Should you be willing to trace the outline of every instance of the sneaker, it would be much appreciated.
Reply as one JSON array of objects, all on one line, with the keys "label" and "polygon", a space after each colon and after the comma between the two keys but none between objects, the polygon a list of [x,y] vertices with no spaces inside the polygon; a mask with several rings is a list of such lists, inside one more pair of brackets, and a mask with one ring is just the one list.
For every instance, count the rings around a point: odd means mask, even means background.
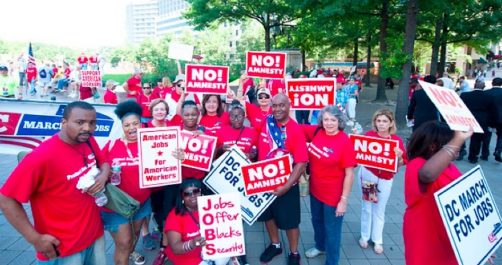
[{"label": "sneaker", "polygon": [[264,263],[268,263],[269,262],[276,256],[281,254],[282,253],[282,249],[283,248],[279,247],[274,246],[276,245],[270,244],[264,251],[260,256],[260,262]]},{"label": "sneaker", "polygon": [[288,257],[288,265],[300,265],[300,260],[301,258],[299,253],[290,253]]},{"label": "sneaker", "polygon": [[305,252],[305,256],[308,258],[313,258],[320,255],[324,254],[326,252],[317,249],[316,247],[313,247],[309,249]]},{"label": "sneaker", "polygon": [[377,254],[382,254],[384,252],[383,245],[381,244],[375,244],[374,247],[374,252]]},{"label": "sneaker", "polygon": [[156,247],[158,243],[152,236],[150,233],[142,237],[142,245],[145,250],[154,250]]},{"label": "sneaker", "polygon": [[361,238],[359,240],[359,244],[361,248],[365,249],[368,248],[368,242],[364,240]]},{"label": "sneaker", "polygon": [[145,264],[145,257],[137,252],[135,251],[134,251],[130,254],[129,259],[131,260],[137,265],[141,265]]},{"label": "sneaker", "polygon": [[163,250],[162,247],[156,256],[152,264],[153,265],[164,265],[167,260],[167,257],[164,252],[164,248]]}]

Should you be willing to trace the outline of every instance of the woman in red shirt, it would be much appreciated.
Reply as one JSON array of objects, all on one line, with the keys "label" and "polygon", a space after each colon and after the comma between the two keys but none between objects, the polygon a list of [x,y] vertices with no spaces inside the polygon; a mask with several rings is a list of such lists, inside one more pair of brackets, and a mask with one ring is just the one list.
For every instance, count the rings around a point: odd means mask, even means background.
[{"label": "woman in red shirt", "polygon": [[135,238],[138,238],[141,225],[150,215],[152,211],[150,201],[150,189],[140,189],[139,180],[138,136],[137,131],[141,126],[140,118],[142,109],[140,105],[134,101],[128,100],[117,105],[115,112],[121,121],[124,137],[119,139],[111,140],[102,149],[108,163],[114,167],[120,167],[120,184],[117,186],[126,193],[141,203],[140,209],[135,214],[132,218],[132,224],[130,224],[130,220],[110,210],[105,209],[100,213],[106,230],[110,232],[115,243],[114,264],[119,264],[124,265],[128,264],[129,257],[134,260],[135,264],[143,264],[145,260],[144,256],[134,251],[135,245]]},{"label": "woman in red shirt", "polygon": [[348,197],[353,184],[354,170],[356,165],[354,146],[348,137],[343,131],[346,125],[346,116],[335,106],[330,105],[322,109],[318,114],[319,126],[303,125],[304,133],[309,144],[308,151],[310,166],[310,202],[314,232],[315,246],[307,250],[305,254],[309,259],[321,254],[326,253],[326,264],[338,264],[340,253],[340,247],[343,217],[347,208]]},{"label": "woman in red shirt", "polygon": [[407,265],[435,264],[440,265],[454,265],[458,264],[443,223],[433,194],[462,175],[452,161],[457,158],[461,146],[473,133],[472,129],[467,132],[451,131],[447,124],[436,121],[430,121],[423,124],[411,135],[407,150],[409,159],[405,174],[405,200],[407,207],[404,214],[403,231],[405,250],[405,260]]},{"label": "woman in red shirt", "polygon": [[245,103],[245,108],[247,117],[250,122],[251,126],[256,129],[257,133],[260,133],[265,120],[268,115],[272,114],[271,101],[271,94],[269,90],[265,88],[262,88],[257,91],[257,98],[258,106],[251,103]]},{"label": "woman in red shirt", "polygon": [[[374,251],[377,255],[383,253],[383,230],[385,219],[385,209],[390,194],[395,173],[393,172],[367,167],[360,167],[358,178],[363,191],[363,196],[361,214],[361,237],[358,242],[362,248],[367,248],[370,238],[374,243]],[[396,135],[396,128],[394,115],[389,109],[382,109],[375,112],[372,119],[372,125],[373,129],[364,135],[378,138],[389,139],[398,141],[398,146],[393,150],[398,160],[399,165],[404,165],[408,159],[404,152],[405,148],[402,139]]]},{"label": "woman in red shirt", "polygon": [[212,94],[207,94],[203,96],[202,105],[202,110],[201,112],[202,116],[199,122],[199,125],[203,126],[207,134],[215,135],[217,130],[221,129],[222,127],[230,124],[228,113],[224,111],[223,104],[220,96]]}]

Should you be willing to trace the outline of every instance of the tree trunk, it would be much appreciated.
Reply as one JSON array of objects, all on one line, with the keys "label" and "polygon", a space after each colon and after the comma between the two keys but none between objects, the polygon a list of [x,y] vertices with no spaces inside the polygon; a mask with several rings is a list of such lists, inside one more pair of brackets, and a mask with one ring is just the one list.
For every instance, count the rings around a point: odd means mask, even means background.
[{"label": "tree trunk", "polygon": [[441,37],[441,45],[440,58],[438,68],[439,77],[442,77],[444,72],[445,72],[446,60],[447,47],[448,33],[448,16],[445,12],[444,17],[444,19]]},{"label": "tree trunk", "polygon": [[375,101],[387,101],[386,93],[385,88],[385,77],[382,76],[382,62],[384,57],[387,53],[387,45],[386,41],[388,24],[389,20],[389,0],[383,0],[382,7],[380,13],[380,17],[381,21],[380,28],[379,42],[380,46],[380,68],[379,72],[377,92],[376,96]]},{"label": "tree trunk", "polygon": [[414,45],[416,33],[417,18],[417,14],[419,9],[419,0],[409,0],[407,6],[406,24],[405,31],[405,38],[403,48],[403,53],[408,55],[407,61],[402,67],[402,77],[400,81],[396,103],[395,115],[396,121],[398,127],[404,127],[406,123],[405,115],[407,114],[409,89],[410,73],[411,69],[414,50]]},{"label": "tree trunk", "polygon": [[301,49],[300,52],[301,50],[302,62],[302,68],[301,70],[302,72],[307,70],[306,63],[306,54],[304,49],[302,47]]},{"label": "tree trunk", "polygon": [[357,65],[358,59],[358,51],[359,45],[358,38],[355,38],[354,41],[353,59],[353,65]]},{"label": "tree trunk", "polygon": [[370,71],[371,65],[371,32],[368,31],[367,38],[367,58],[366,69],[365,82],[365,86],[370,87],[370,81],[371,75]]},{"label": "tree trunk", "polygon": [[265,27],[264,25],[265,35],[265,51],[270,51],[271,49],[271,43],[270,32],[270,28],[267,24]]},{"label": "tree trunk", "polygon": [[440,45],[441,31],[441,30],[443,26],[443,19],[441,18],[436,21],[435,30],[434,40],[432,44],[432,54],[431,58],[430,75],[435,76],[437,72],[438,57]]}]

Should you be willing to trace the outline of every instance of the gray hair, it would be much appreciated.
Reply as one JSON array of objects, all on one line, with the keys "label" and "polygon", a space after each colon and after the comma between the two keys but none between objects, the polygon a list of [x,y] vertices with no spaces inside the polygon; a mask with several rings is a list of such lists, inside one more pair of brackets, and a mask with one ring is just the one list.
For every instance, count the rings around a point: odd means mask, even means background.
[{"label": "gray hair", "polygon": [[338,128],[341,132],[345,129],[346,125],[346,119],[347,121],[346,115],[335,106],[333,105],[329,105],[321,109],[321,110],[318,114],[318,125],[323,128],[322,118],[325,113],[328,113],[336,117],[338,121]]}]

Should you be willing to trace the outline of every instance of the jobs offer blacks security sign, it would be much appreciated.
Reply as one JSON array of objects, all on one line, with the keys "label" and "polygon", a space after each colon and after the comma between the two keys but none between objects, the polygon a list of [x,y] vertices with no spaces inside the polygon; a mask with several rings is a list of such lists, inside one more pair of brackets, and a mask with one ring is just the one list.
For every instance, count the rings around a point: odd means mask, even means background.
[{"label": "jobs offer blacks security sign", "polygon": [[244,233],[240,209],[240,197],[238,193],[229,193],[227,194],[220,194],[208,196],[201,196],[197,197],[200,229],[201,234],[206,240],[206,244],[202,250],[203,259],[213,259],[238,256],[245,255],[245,248]]},{"label": "jobs offer blacks security sign", "polygon": [[291,108],[298,110],[313,110],[320,109],[328,105],[335,105],[336,97],[335,95],[336,91],[336,79],[316,79],[286,79],[286,91],[291,103]]},{"label": "jobs offer blacks security sign", "polygon": [[246,196],[244,190],[244,183],[242,179],[241,167],[250,164],[250,163],[245,154],[234,144],[229,150],[213,162],[213,166],[210,172],[203,180],[204,184],[214,192],[219,194],[228,193],[238,193],[240,197],[241,207],[241,216],[248,225],[252,225],[276,198],[272,193],[262,193],[250,196]]},{"label": "jobs offer blacks security sign", "polygon": [[358,164],[369,167],[393,172],[397,172],[398,164],[398,159],[394,149],[399,146],[397,140],[385,139],[374,137],[359,135],[350,134],[349,137],[353,143],[356,155],[356,160]]},{"label": "jobs offer blacks security sign", "polygon": [[173,151],[180,148],[178,143],[180,138],[180,132],[179,127],[160,127],[158,128],[142,128],[138,130],[139,158],[140,162],[139,166],[140,180],[140,188],[148,188],[176,184],[181,183],[181,164],[180,160],[176,159],[172,156]]},{"label": "jobs offer blacks security sign", "polygon": [[271,79],[283,79],[286,71],[286,53],[274,52],[262,52],[248,51],[246,54],[246,72],[247,76],[252,77],[264,78]]},{"label": "jobs offer blacks security sign", "polygon": [[241,167],[245,188],[245,194],[248,196],[265,192],[272,192],[277,188],[285,184],[288,180],[292,171],[291,160],[289,155],[285,155],[280,157],[265,160],[244,166]]},{"label": "jobs offer blacks security sign", "polygon": [[219,66],[203,65],[187,64],[185,74],[186,72],[186,92],[193,93],[218,94],[222,94],[226,95],[228,90],[229,70],[228,66]]},{"label": "jobs offer blacks security sign", "polygon": [[454,90],[445,88],[419,80],[420,85],[437,108],[451,129],[459,131],[468,131],[471,126],[476,133],[483,133],[483,130],[475,118],[467,107]]},{"label": "jobs offer blacks security sign", "polygon": [[210,168],[214,152],[216,146],[217,138],[212,136],[204,135],[199,135],[195,136],[192,132],[182,130],[180,134],[180,141],[181,147],[184,151],[184,159],[182,163],[183,166],[189,167],[202,170],[208,172]]},{"label": "jobs offer blacks security sign", "polygon": [[480,264],[484,264],[487,260],[498,248],[502,241],[502,236],[501,217],[490,189],[482,171],[479,165],[434,194],[436,201],[439,210],[453,249],[459,264],[465,265]]}]

